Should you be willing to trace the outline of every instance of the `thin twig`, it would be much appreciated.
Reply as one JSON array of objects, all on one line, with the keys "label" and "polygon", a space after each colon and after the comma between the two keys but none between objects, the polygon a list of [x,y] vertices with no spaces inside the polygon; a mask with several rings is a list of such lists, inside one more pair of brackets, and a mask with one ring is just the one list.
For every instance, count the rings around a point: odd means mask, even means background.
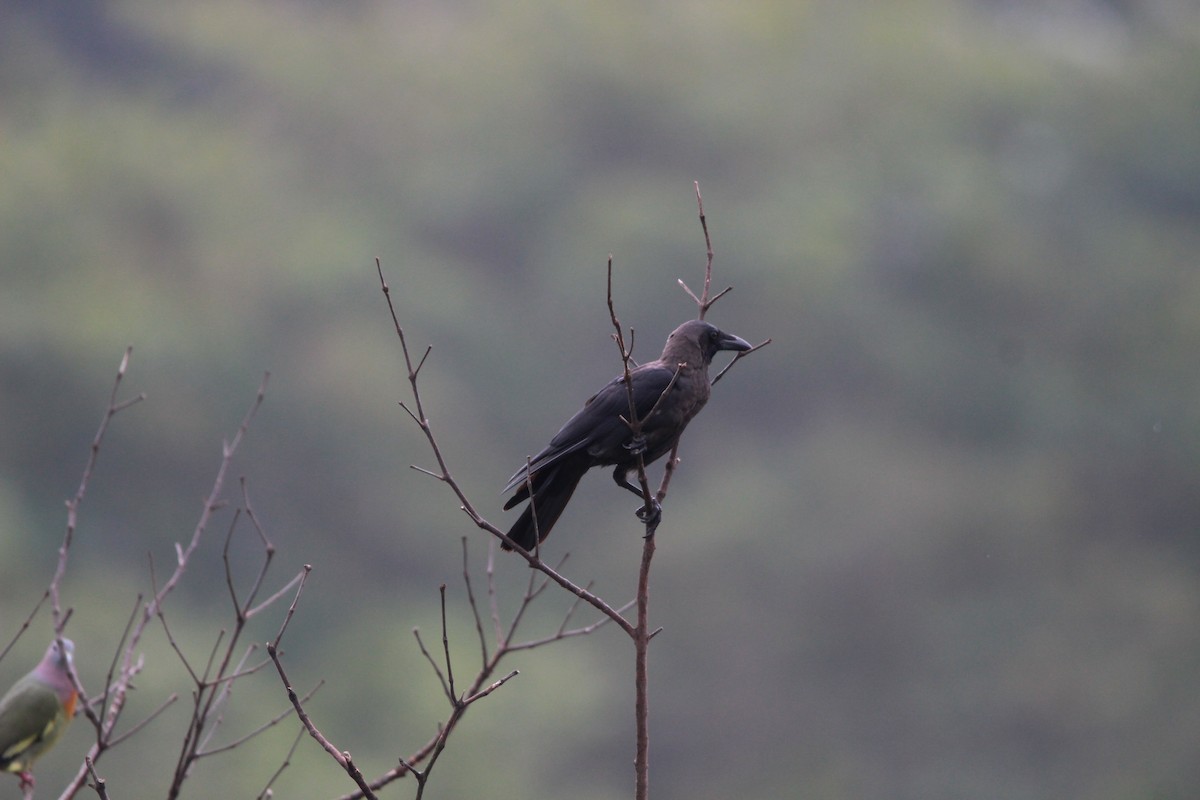
[{"label": "thin twig", "polygon": [[[636,441],[640,439],[643,424],[654,412],[676,383],[683,365],[678,365],[676,371],[667,387],[660,394],[650,412],[639,418],[635,398],[631,370],[631,353],[625,344],[622,326],[615,312],[612,288],[613,260],[610,254],[607,264],[607,305],[612,323],[615,330],[614,340],[617,344],[622,363],[624,384],[626,389],[629,412],[629,418],[621,418],[629,428],[632,440]],[[644,509],[647,520],[651,520],[654,506],[645,469],[644,452],[638,451],[637,456],[637,474],[644,501]],[[646,526],[646,535],[651,536],[654,531],[649,521]],[[633,636],[633,630],[631,626],[625,630],[629,635]]]},{"label": "thin twig", "polygon": [[772,343],[772,339],[769,338],[745,351],[738,352],[732,360],[712,379],[711,383],[715,385],[738,361],[763,347]]},{"label": "thin twig", "polygon": [[488,587],[489,605],[495,636],[497,642],[503,641],[504,637],[500,619],[498,597],[495,582],[495,561],[496,549],[494,545],[495,540],[491,539],[489,543],[486,565],[486,575]]},{"label": "thin twig", "polygon": [[455,685],[447,630],[446,615],[446,605],[445,601],[446,589],[445,584],[441,584],[440,589],[441,618],[442,638],[448,685],[448,693],[452,704],[459,702],[455,689]]},{"label": "thin twig", "polygon": [[[232,750],[268,730],[293,714],[295,708],[289,707],[256,728],[236,739],[213,749],[200,751],[195,754],[197,759],[208,757]],[[308,702],[325,683],[321,680],[299,701],[303,703]],[[267,663],[271,663],[268,659]]]},{"label": "thin twig", "polygon": [[[451,713],[445,722],[439,724],[436,733],[426,744],[410,755],[397,758],[397,766],[370,782],[371,791],[376,791],[394,780],[411,774],[418,784],[417,796],[422,796],[429,779],[431,767],[445,747],[447,740],[472,704],[491,693],[519,673],[515,669],[499,680],[492,679],[502,660],[514,651],[539,646],[537,641],[515,646],[511,644],[512,637],[527,608],[548,583],[549,578],[543,575],[539,581],[533,573],[511,625],[505,632],[499,621],[494,578],[495,555],[494,540],[490,540],[487,560],[489,600],[492,604],[497,634],[497,645],[462,696],[451,702]],[[607,616],[601,616],[597,622],[578,630],[565,630],[565,622],[552,640],[583,634],[614,620]],[[354,800],[365,796],[361,791],[343,796],[342,800]],[[436,669],[436,663],[425,648],[425,657]],[[469,570],[463,579],[469,583]],[[426,764],[424,771],[417,767],[422,763]],[[443,692],[447,684],[443,681]]]},{"label": "thin twig", "polygon": [[0,662],[5,657],[29,627],[40,609],[50,595],[49,589],[47,588],[17,630],[12,638],[4,648],[0,652]]},{"label": "thin twig", "polygon": [[461,540],[463,553],[463,578],[479,641],[481,652],[481,664],[486,665],[488,658],[488,649],[481,616],[473,591],[470,575],[468,555],[468,538],[464,535]]},{"label": "thin twig", "polygon": [[286,689],[288,697],[306,731],[333,759],[350,777],[357,784],[364,798],[376,798],[361,772],[354,763],[348,751],[340,751],[318,730],[305,710],[301,700],[295,691],[284,669],[275,643],[269,643],[266,648]]},{"label": "thin twig", "polygon": [[468,696],[462,701],[462,705],[465,707],[489,695],[513,678],[519,675],[519,671],[514,669],[502,678],[490,684],[486,687]]},{"label": "thin twig", "polygon": [[[63,634],[71,614],[71,609],[62,610],[60,593],[78,520],[78,510],[85,497],[90,479],[97,462],[102,442],[111,421],[116,414],[144,399],[145,395],[140,394],[126,401],[117,401],[121,383],[128,368],[132,347],[127,347],[119,364],[112,386],[106,411],[94,436],[78,487],[73,497],[66,502],[67,514],[67,525],[59,551],[55,570],[45,592],[3,653],[6,653],[28,627],[45,600],[49,596],[54,635],[63,649]],[[98,731],[101,726],[101,721],[93,709],[90,699],[84,689],[73,664],[69,664],[67,672],[73,687],[80,699],[80,709]]]},{"label": "thin twig", "polygon": [[311,568],[308,564],[289,581],[269,597],[257,605],[249,609],[245,613],[245,617],[248,619],[252,618],[267,608],[271,606],[289,592],[299,583],[303,581],[308,572]]},{"label": "thin twig", "polygon": [[[214,642],[200,677],[188,666],[195,684],[192,694],[192,712],[177,762],[168,795],[169,800],[177,797],[194,764],[202,758],[233,749],[263,733],[291,713],[291,709],[224,745],[212,749],[210,744],[225,722],[225,713],[233,694],[235,683],[257,672],[270,661],[265,660],[247,668],[247,662],[257,650],[257,645],[248,645],[234,664],[234,654],[253,610],[259,611],[284,596],[288,588],[298,582],[294,579],[254,609],[252,605],[265,581],[275,550],[253,511],[248,492],[248,483],[243,476],[241,480],[243,507],[235,511],[226,536],[222,553],[226,584],[234,616],[234,625],[226,641],[225,631],[221,631]],[[230,552],[234,534],[243,515],[250,520],[263,550],[263,558],[244,600],[239,599]],[[158,614],[174,647],[186,666],[187,662],[174,642],[160,607]]]},{"label": "thin twig", "polygon": [[169,708],[178,698],[177,693],[172,693],[153,711],[149,715],[120,735],[110,739],[108,743],[109,748],[117,746],[137,733]]},{"label": "thin twig", "polygon": [[291,764],[291,760],[300,742],[303,738],[305,731],[302,727],[297,733],[281,764],[270,777],[263,789],[255,800],[263,800],[273,796],[273,792],[272,787],[274,783]]},{"label": "thin twig", "polygon": [[430,665],[439,680],[444,693],[453,706],[455,699],[449,684],[447,682],[441,669],[426,647],[421,637],[419,628],[413,627],[412,632],[418,644],[420,651]]},{"label": "thin twig", "polygon": [[60,618],[59,599],[59,589],[66,568],[68,552],[77,526],[78,510],[84,499],[91,476],[97,462],[102,441],[112,418],[121,411],[145,399],[145,394],[141,393],[125,401],[117,401],[117,395],[128,367],[132,351],[132,346],[128,346],[120,362],[112,387],[108,407],[92,441],[88,457],[75,495],[66,503],[68,511],[67,526],[64,539],[59,551],[59,558],[49,589],[53,602],[53,615],[57,624]]},{"label": "thin twig", "polygon": [[92,780],[91,786],[96,792],[100,800],[108,800],[107,787],[105,779],[101,778],[96,771],[94,762],[91,757],[86,757],[85,762],[88,774]]},{"label": "thin twig", "polygon": [[[611,622],[611,618],[602,616],[591,624],[577,628],[571,629],[560,628],[555,634],[539,639],[508,645],[506,649],[510,652],[533,649],[565,639],[580,636],[589,635],[599,628]],[[636,600],[631,600],[619,609],[624,611],[634,606]]]},{"label": "thin twig", "polygon": [[277,646],[293,616],[302,593],[308,576],[312,570],[312,566],[306,563],[298,575],[299,580],[295,594],[279,630],[274,641]]}]

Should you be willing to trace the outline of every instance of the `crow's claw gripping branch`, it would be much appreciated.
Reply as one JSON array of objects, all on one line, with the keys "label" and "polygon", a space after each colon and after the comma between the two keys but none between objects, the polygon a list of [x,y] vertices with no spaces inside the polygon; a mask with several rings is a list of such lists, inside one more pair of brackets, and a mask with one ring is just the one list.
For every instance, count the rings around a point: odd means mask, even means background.
[{"label": "crow's claw gripping branch", "polygon": [[637,509],[636,514],[637,518],[647,526],[647,536],[652,535],[661,521],[662,513],[662,506],[658,501],[652,499],[650,507],[644,506]]},{"label": "crow's claw gripping branch", "polygon": [[629,451],[630,455],[636,456],[645,454],[648,448],[646,437],[640,433],[630,439],[629,443],[624,445],[625,449]]}]

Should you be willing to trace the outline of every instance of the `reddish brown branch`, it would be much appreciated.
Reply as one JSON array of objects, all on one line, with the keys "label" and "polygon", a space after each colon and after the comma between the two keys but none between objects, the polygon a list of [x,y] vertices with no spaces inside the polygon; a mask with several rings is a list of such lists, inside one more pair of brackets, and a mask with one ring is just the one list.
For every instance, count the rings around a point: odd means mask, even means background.
[{"label": "reddish brown branch", "polygon": [[108,800],[106,781],[98,775],[95,769],[94,761],[90,757],[84,758],[88,775],[93,779],[91,785],[100,800]]},{"label": "reddish brown branch", "polygon": [[263,789],[256,798],[256,800],[263,800],[274,795],[273,785],[287,768],[291,765],[291,760],[294,755],[297,748],[306,731],[302,728],[297,733],[281,764],[270,777]]},{"label": "reddish brown branch", "polygon": [[633,639],[635,650],[635,709],[636,731],[635,768],[635,800],[646,800],[649,795],[649,765],[648,646],[652,635],[648,627],[649,581],[651,561],[656,548],[654,536],[646,536],[643,543],[643,552],[639,574],[637,597],[637,623]]},{"label": "reddish brown branch", "polygon": [[[369,790],[375,791],[410,773],[418,783],[418,798],[422,795],[432,768],[451,735],[471,705],[490,694],[519,673],[513,669],[499,679],[495,677],[503,660],[513,652],[532,649],[565,638],[590,632],[612,620],[606,615],[582,630],[565,630],[578,601],[568,611],[558,635],[514,645],[512,639],[525,611],[551,579],[544,575],[540,584],[534,583],[531,573],[531,582],[509,627],[505,630],[499,621],[498,612],[494,612],[496,623],[496,647],[486,658],[470,685],[461,695],[446,692],[451,707],[450,714],[438,727],[433,737],[417,750],[405,757],[397,758],[397,765],[369,783]],[[495,609],[497,605],[495,584],[492,579],[495,549],[489,546],[487,558],[489,604]],[[444,691],[448,684],[427,648],[421,645],[423,654],[434,668]],[[467,553],[464,542],[464,581],[469,587],[470,581]],[[359,791],[344,796],[339,800],[354,800],[368,796],[360,787]],[[473,612],[478,620],[481,616],[476,607]],[[471,601],[474,608],[478,601]],[[450,651],[446,647],[447,659]]]},{"label": "reddish brown branch", "polygon": [[272,642],[267,645],[268,654],[273,662],[284,685],[289,699],[304,728],[309,734],[351,778],[357,784],[364,798],[377,798],[373,792],[359,769],[354,763],[349,751],[339,751],[316,727],[303,707],[303,703],[292,686],[280,659],[276,643]]},{"label": "reddish brown branch", "polygon": [[[626,389],[629,411],[629,418],[621,418],[629,428],[631,435],[635,440],[640,436],[643,424],[658,408],[678,380],[682,365],[678,366],[668,385],[660,395],[651,410],[641,418],[638,417],[630,366],[632,354],[625,344],[622,326],[615,312],[612,289],[613,260],[610,254],[607,264],[607,305],[615,332],[613,337],[618,347],[623,369],[623,378]],[[637,455],[637,474],[644,501],[644,511],[648,521],[646,525],[646,537],[652,536],[655,528],[650,521],[654,506],[654,497],[651,493],[646,473],[643,455],[640,451]],[[633,628],[625,629],[629,635],[634,636]]]}]

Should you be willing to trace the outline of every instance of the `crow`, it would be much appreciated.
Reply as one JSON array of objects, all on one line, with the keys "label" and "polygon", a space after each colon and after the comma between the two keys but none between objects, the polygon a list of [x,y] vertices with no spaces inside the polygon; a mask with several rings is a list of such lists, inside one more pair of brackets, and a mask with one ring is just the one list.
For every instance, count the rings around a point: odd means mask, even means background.
[{"label": "crow", "polygon": [[[622,418],[629,419],[630,408],[624,373],[613,379],[585,402],[581,410],[565,423],[548,445],[512,476],[503,492],[516,491],[504,506],[505,511],[530,498],[532,485],[532,500],[510,530],[507,537],[526,551],[532,551],[536,543],[545,539],[563,511],[584,474],[593,467],[615,465],[612,477],[617,484],[642,498],[642,490],[629,481],[628,473],[637,468],[639,453],[647,465],[671,451],[690,420],[702,409],[711,394],[708,366],[718,350],[745,351],[752,349],[748,342],[701,320],[691,320],[677,327],[668,338],[661,356],[630,371],[636,417],[644,422],[636,442],[627,423]],[[655,525],[662,509],[654,508],[648,513],[640,508],[638,518]],[[501,547],[513,550],[506,542]]]}]

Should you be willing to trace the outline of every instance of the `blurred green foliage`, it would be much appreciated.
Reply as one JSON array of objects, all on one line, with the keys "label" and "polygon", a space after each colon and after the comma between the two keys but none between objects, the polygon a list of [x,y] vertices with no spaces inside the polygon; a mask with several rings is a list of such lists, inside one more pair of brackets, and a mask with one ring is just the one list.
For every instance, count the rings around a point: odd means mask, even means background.
[{"label": "blurred green foliage", "polygon": [[[652,782],[657,797],[1182,800],[1200,794],[1200,546],[1200,268],[1200,13],[1187,1],[920,0],[902,4],[790,3],[154,2],[24,2],[0,7],[0,635],[11,636],[50,578],[65,515],[123,347],[135,346],[126,389],[149,397],[114,423],[84,505],[65,592],[85,683],[97,687],[134,597],[190,533],[228,437],[269,369],[268,398],[235,465],[279,553],[278,584],[307,562],[315,568],[291,631],[287,657],[298,688],[327,680],[309,708],[323,730],[373,776],[428,739],[446,709],[409,629],[437,630],[437,585],[449,583],[459,673],[468,672],[475,640],[458,577],[463,534],[480,564],[485,546],[442,487],[407,467],[431,459],[403,410],[404,369],[372,263],[380,255],[409,337],[434,348],[422,374],[430,415],[456,475],[486,515],[503,524],[497,492],[514,467],[618,367],[604,305],[604,261],[614,254],[617,308],[648,359],[674,324],[695,313],[675,279],[700,286],[704,255],[691,181],[700,181],[717,251],[715,285],[736,285],[710,318],[746,338],[775,342],[730,373],[687,438],[661,528],[652,610],[665,629],[652,650]],[[452,740],[429,797],[628,797],[632,757],[632,651],[615,630],[515,659],[523,674],[475,708]],[[631,595],[640,542],[630,503],[602,479],[588,480],[548,547],[616,603]],[[202,661],[229,616],[220,559],[225,513],[167,611],[191,658]],[[187,721],[181,704],[99,765],[115,797],[161,797]],[[191,796],[254,796],[283,758],[295,729],[292,723],[197,768]],[[334,796],[352,787],[307,738],[277,786],[281,796]],[[156,631],[129,720],[187,685],[182,667]],[[287,704],[272,673],[240,687],[227,734],[233,740]],[[44,792],[73,772],[89,738],[82,723],[38,767]],[[45,619],[0,666],[0,682],[22,674],[49,636]],[[514,558],[499,561],[503,608],[514,605],[526,575]],[[544,604],[527,629],[553,631],[567,598]]]}]

